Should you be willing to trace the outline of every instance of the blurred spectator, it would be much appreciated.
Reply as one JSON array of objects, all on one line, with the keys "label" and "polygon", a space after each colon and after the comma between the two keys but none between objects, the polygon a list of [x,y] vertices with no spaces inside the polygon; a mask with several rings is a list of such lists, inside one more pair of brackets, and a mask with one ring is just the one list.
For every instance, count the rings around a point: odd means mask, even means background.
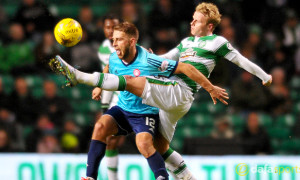
[{"label": "blurred spectator", "polygon": [[291,75],[292,77],[295,71],[294,65],[294,61],[293,60],[288,58],[284,50],[282,49],[276,49],[269,57],[267,65],[267,71],[271,71],[273,69],[277,67],[279,67],[283,69],[285,73],[288,77],[287,79],[290,79]]},{"label": "blurred spectator", "polygon": [[74,153],[79,153],[80,151],[80,134],[81,132],[78,126],[72,121],[69,120],[64,123],[64,126],[60,141],[61,142],[61,146],[63,150],[63,152]]},{"label": "blurred spectator", "polygon": [[289,48],[295,48],[297,45],[300,46],[300,27],[297,15],[295,11],[291,9],[289,9],[286,14],[286,20],[282,28],[283,30],[283,45]]},{"label": "blurred spectator", "polygon": [[47,115],[43,115],[43,114],[38,117],[38,118],[35,125],[29,134],[27,135],[26,140],[26,152],[36,152],[37,150],[37,145],[41,138],[46,135],[50,134],[54,134],[58,132],[57,131],[54,126],[50,119]]},{"label": "blurred spectator", "polygon": [[267,98],[264,90],[262,84],[258,84],[253,78],[253,76],[249,73],[245,71],[243,71],[241,75],[241,78],[233,82],[232,89],[232,93],[231,91],[232,96],[231,101],[232,99],[232,104],[235,110],[238,111],[261,110],[265,108],[267,104]]},{"label": "blurred spectator", "polygon": [[139,3],[134,0],[122,0],[121,4],[119,1],[115,6],[112,6],[112,13],[116,14],[120,14],[122,20],[130,22],[136,25],[140,33],[139,40],[141,42],[145,39],[148,34],[146,33],[147,31],[147,22],[145,14]]},{"label": "blurred spectator", "polygon": [[271,97],[272,98],[270,104],[270,106],[274,115],[278,115],[283,114],[289,112],[291,108],[291,104],[290,93],[288,88],[286,84],[286,78],[284,70],[282,68],[276,67],[278,68],[274,68],[271,72],[272,78],[273,76],[273,81],[270,87]]},{"label": "blurred spectator", "polygon": [[95,35],[97,29],[95,24],[93,20],[95,20],[92,18],[94,18],[92,9],[88,6],[83,6],[80,10],[79,16],[78,18],[79,22],[84,30],[87,32],[88,36],[89,37],[85,39],[88,41],[92,41],[96,35],[96,33]]},{"label": "blurred spectator", "polygon": [[9,107],[9,103],[8,100],[9,96],[5,94],[3,87],[2,78],[3,77],[0,77],[0,108]]},{"label": "blurred spectator", "polygon": [[10,29],[9,33],[10,40],[8,44],[4,46],[4,52],[3,50],[4,56],[3,54],[4,58],[0,60],[1,61],[0,66],[0,72],[8,73],[9,72],[14,68],[15,68],[15,74],[20,74],[25,72],[32,71],[29,67],[34,63],[34,59],[32,51],[33,50],[32,45],[30,42],[25,39],[23,27],[19,24],[15,23],[10,25]]},{"label": "blurred spectator", "polygon": [[99,71],[100,64],[98,58],[97,53],[97,49],[93,47],[91,43],[87,41],[89,35],[84,29],[83,31],[83,35],[80,43],[75,46],[71,48],[70,53],[71,58],[70,59],[70,64],[73,65],[78,66],[80,70],[86,72],[90,72]]},{"label": "blurred spectator", "polygon": [[61,151],[61,149],[59,145],[59,142],[56,136],[52,135],[46,135],[42,137],[39,141],[37,145],[37,153],[60,153]]},{"label": "blurred spectator", "polygon": [[[0,5],[0,47],[1,49],[1,44],[2,44],[7,41],[7,35],[8,33],[7,34],[8,29],[7,31],[8,23],[8,19],[5,12],[4,8]],[[1,55],[0,57],[1,60]],[[0,53],[1,54],[1,50]]]},{"label": "blurred spectator", "polygon": [[299,47],[296,52],[295,55],[294,60],[295,62],[294,61],[295,65],[295,70],[297,75],[300,75],[300,47]]},{"label": "blurred spectator", "polygon": [[149,27],[151,27],[148,31],[151,35],[153,39],[153,46],[155,46],[162,43],[166,44],[170,43],[169,44],[168,50],[174,46],[178,43],[179,39],[179,28],[180,24],[178,21],[177,13],[176,13],[174,1],[170,0],[158,0],[153,9],[150,13],[149,20]]},{"label": "blurred spectator", "polygon": [[245,154],[251,155],[266,154],[270,154],[271,152],[270,140],[268,135],[265,131],[259,124],[259,118],[257,113],[255,112],[251,112],[248,116],[247,125],[245,129],[241,134],[241,138]]},{"label": "blurred spectator", "polygon": [[230,139],[234,138],[234,133],[232,129],[230,121],[226,118],[228,117],[222,117],[217,120],[214,125],[216,125],[215,126],[211,134],[211,137],[217,139]]},{"label": "blurred spectator", "polygon": [[10,139],[8,134],[6,130],[2,129],[0,129],[0,152],[11,152],[15,151],[11,148],[10,143]]},{"label": "blurred spectator", "polygon": [[46,5],[41,2],[34,0],[22,0],[22,2],[19,7],[13,20],[22,24],[25,30],[27,36],[29,37],[36,36],[34,35],[40,36],[39,34],[47,30],[53,29],[55,21],[55,20],[53,16],[49,11]]},{"label": "blurred spectator", "polygon": [[22,124],[23,125],[33,125],[37,116],[37,114],[39,111],[39,107],[37,103],[36,99],[33,98],[28,88],[28,85],[25,79],[21,77],[19,77],[15,79],[15,86],[13,91],[11,94],[9,99],[10,103],[10,110],[16,114],[16,118],[17,122]]},{"label": "blurred spectator", "polygon": [[55,55],[59,54],[59,50],[57,46],[56,45],[53,33],[50,31],[46,31],[43,35],[43,39],[41,43],[35,48],[35,61],[36,67],[39,69],[36,71],[41,72],[50,72],[50,70],[47,63],[51,58],[55,57]]},{"label": "blurred spectator", "polygon": [[24,141],[22,131],[23,133],[21,125],[16,122],[15,115],[7,109],[3,108],[0,107],[0,128],[5,130],[7,134],[10,138],[10,147],[14,149],[15,150],[24,150]]},{"label": "blurred spectator", "polygon": [[56,84],[52,81],[46,80],[48,81],[44,81],[43,88],[44,92],[44,96],[40,98],[41,110],[41,111],[49,116],[51,120],[55,125],[55,126],[60,127],[63,123],[64,118],[67,112],[68,113],[71,109],[70,105],[68,102],[64,97],[60,97],[57,93],[57,89]]}]

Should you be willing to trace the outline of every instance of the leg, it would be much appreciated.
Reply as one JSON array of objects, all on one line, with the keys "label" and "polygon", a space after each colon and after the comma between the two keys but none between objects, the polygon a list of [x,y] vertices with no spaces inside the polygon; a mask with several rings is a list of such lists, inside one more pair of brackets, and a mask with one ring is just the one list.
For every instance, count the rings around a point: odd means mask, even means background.
[{"label": "leg", "polygon": [[105,152],[106,144],[106,138],[109,136],[118,132],[118,128],[115,122],[111,116],[107,115],[104,115],[100,117],[100,118],[96,123],[94,128],[91,142],[88,154],[87,167],[87,177],[93,178],[95,180],[97,179],[98,173],[98,169],[101,161],[104,156]]},{"label": "leg", "polygon": [[143,133],[138,133],[136,136],[136,143],[138,148],[140,152],[147,160],[149,165],[155,176],[155,179],[159,179],[159,177],[160,177],[167,180],[168,178],[168,173],[167,173],[163,159],[159,153],[157,152],[156,151],[153,145],[153,138],[151,134],[147,132],[141,132]]},{"label": "leg", "polygon": [[165,162],[166,166],[167,169],[174,179],[194,180],[196,180],[196,179],[192,174],[186,165],[184,161],[184,160],[180,154],[169,147],[169,142],[162,136],[160,132],[158,132],[155,137],[154,145],[157,150],[162,156]]},{"label": "leg", "polygon": [[117,180],[118,178],[117,174],[118,172],[118,158],[119,160],[118,153],[118,147],[120,146],[120,142],[125,142],[122,140],[126,137],[122,136],[110,136],[106,138],[107,143],[106,150],[105,154],[107,162],[108,174],[108,179],[111,180]]},{"label": "leg", "polygon": [[54,72],[59,73],[63,75],[67,78],[68,82],[67,85],[70,86],[75,86],[79,83],[84,84],[91,86],[97,86],[103,89],[103,90],[112,91],[122,91],[126,90],[140,97],[142,95],[146,81],[146,77],[119,76],[112,74],[104,73],[100,73],[96,72],[92,74],[82,72],[76,69],[64,61],[60,56],[56,56],[56,58],[50,60],[49,65]]}]

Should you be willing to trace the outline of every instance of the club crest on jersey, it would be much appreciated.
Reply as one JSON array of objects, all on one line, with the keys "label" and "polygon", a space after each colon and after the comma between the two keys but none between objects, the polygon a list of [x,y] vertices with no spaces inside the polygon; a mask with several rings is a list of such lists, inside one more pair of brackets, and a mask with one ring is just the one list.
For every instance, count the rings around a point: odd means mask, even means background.
[{"label": "club crest on jersey", "polygon": [[199,42],[198,46],[199,48],[203,48],[206,44],[206,42],[207,41],[203,40]]},{"label": "club crest on jersey", "polygon": [[133,72],[134,76],[136,77],[140,76],[141,73],[139,69],[135,69]]},{"label": "club crest on jersey", "polygon": [[183,58],[191,56],[195,56],[196,54],[196,50],[195,52],[192,48],[188,48],[186,51],[181,53],[180,58]]},{"label": "club crest on jersey", "polygon": [[160,64],[162,65],[157,69],[162,72],[166,70],[168,68],[169,62],[168,61],[164,61]]}]

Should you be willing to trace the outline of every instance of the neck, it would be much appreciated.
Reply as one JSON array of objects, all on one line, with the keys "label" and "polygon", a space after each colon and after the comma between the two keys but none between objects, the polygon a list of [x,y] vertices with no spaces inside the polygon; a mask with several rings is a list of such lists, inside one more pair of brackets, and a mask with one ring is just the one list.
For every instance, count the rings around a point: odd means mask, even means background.
[{"label": "neck", "polygon": [[137,51],[137,49],[135,45],[134,47],[130,47],[128,56],[123,58],[122,60],[127,63],[131,63],[135,58]]},{"label": "neck", "polygon": [[214,33],[210,32],[204,35],[194,36],[197,37],[202,37],[214,35],[212,34]]}]

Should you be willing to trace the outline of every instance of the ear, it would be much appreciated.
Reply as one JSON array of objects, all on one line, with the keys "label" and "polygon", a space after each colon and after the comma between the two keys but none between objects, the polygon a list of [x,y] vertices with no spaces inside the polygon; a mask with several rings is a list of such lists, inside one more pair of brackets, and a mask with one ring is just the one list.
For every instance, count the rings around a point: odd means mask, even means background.
[{"label": "ear", "polygon": [[137,42],[135,38],[130,38],[130,44],[131,46],[135,46]]},{"label": "ear", "polygon": [[213,31],[214,29],[214,25],[211,23],[209,23],[208,26],[208,30]]}]

